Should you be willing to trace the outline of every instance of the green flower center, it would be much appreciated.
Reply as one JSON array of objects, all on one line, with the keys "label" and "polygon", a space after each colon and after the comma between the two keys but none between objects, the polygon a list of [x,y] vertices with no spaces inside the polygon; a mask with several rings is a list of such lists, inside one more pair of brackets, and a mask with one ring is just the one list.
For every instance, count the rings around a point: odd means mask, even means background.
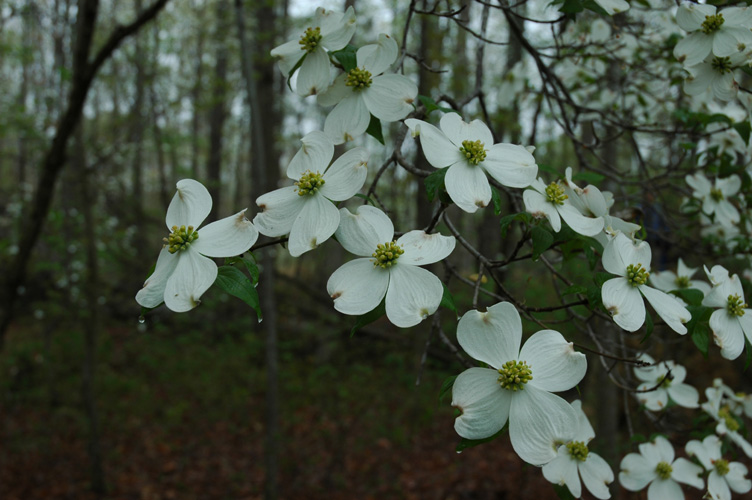
[{"label": "green flower center", "polygon": [[353,90],[362,90],[369,87],[372,83],[372,76],[370,72],[364,69],[360,69],[356,67],[349,72],[347,76],[346,83],[347,86],[353,87]]},{"label": "green flower center", "polygon": [[740,426],[736,419],[732,415],[728,407],[726,405],[719,410],[718,415],[724,422],[726,427],[729,431],[734,432],[738,430]]},{"label": "green flower center", "polygon": [[565,193],[564,195],[564,190],[557,182],[553,182],[546,187],[545,191],[548,201],[554,204],[563,205],[565,200],[569,198]]},{"label": "green flower center", "polygon": [[394,241],[391,241],[384,244],[379,244],[376,250],[372,255],[374,258],[374,266],[386,269],[396,264],[398,257],[404,253],[403,248]]},{"label": "green flower center", "polygon": [[464,140],[460,148],[460,152],[467,158],[468,162],[474,165],[477,165],[486,158],[487,152],[484,148],[484,144],[479,140],[474,141]]},{"label": "green flower center", "polygon": [[678,276],[675,280],[675,285],[680,289],[684,289],[689,288],[690,284],[690,280],[689,277],[683,276]]},{"label": "green flower center", "polygon": [[646,269],[642,267],[643,266],[639,263],[635,265],[630,264],[627,268],[627,279],[630,284],[635,287],[640,285],[644,285],[648,280],[649,274]]},{"label": "green flower center", "polygon": [[571,442],[566,445],[568,451],[571,457],[577,460],[581,461],[585,461],[589,452],[588,448],[584,442],[578,442]]},{"label": "green flower center", "polygon": [[668,463],[663,460],[656,465],[655,471],[659,478],[665,480],[670,479],[673,470],[672,466]]},{"label": "green flower center", "polygon": [[719,30],[725,21],[722,12],[714,15],[706,16],[704,21],[701,26],[701,31],[705,34],[710,34],[714,32]]},{"label": "green flower center", "polygon": [[665,389],[669,388],[672,382],[671,378],[667,376],[661,376],[656,379],[656,383],[660,383],[660,388],[664,388]]},{"label": "green flower center", "polygon": [[299,181],[294,184],[297,186],[299,196],[310,195],[315,194],[325,183],[325,182],[322,176],[318,171],[314,173],[309,170],[302,175]]},{"label": "green flower center", "polygon": [[300,39],[299,44],[301,45],[301,49],[309,53],[313,52],[318,46],[322,38],[319,27],[314,28],[308,27]]},{"label": "green flower center", "polygon": [[727,310],[730,315],[740,316],[738,317],[744,316],[745,310],[748,306],[742,299],[740,296],[735,294],[736,295],[728,295]]},{"label": "green flower center", "polygon": [[723,200],[724,196],[721,190],[716,188],[712,188],[714,189],[711,189],[710,194],[711,197],[714,201],[719,202]]},{"label": "green flower center", "polygon": [[721,476],[725,476],[729,471],[729,462],[723,459],[718,459],[713,462],[714,467],[717,473]]},{"label": "green flower center", "polygon": [[502,388],[513,391],[523,390],[526,383],[533,379],[531,370],[525,361],[510,360],[505,363],[498,371],[500,375],[497,380]]},{"label": "green flower center", "polygon": [[[730,72],[733,68],[732,62],[729,57],[714,57],[711,63],[711,67],[719,73],[724,74]],[[711,190],[711,196],[713,195],[713,191],[718,191],[716,190]]]},{"label": "green flower center", "polygon": [[173,254],[179,251],[183,251],[189,248],[190,244],[196,240],[200,236],[193,226],[186,227],[185,225],[179,227],[175,225],[171,229],[173,230],[168,237],[163,238],[163,242],[168,246],[168,251]]}]

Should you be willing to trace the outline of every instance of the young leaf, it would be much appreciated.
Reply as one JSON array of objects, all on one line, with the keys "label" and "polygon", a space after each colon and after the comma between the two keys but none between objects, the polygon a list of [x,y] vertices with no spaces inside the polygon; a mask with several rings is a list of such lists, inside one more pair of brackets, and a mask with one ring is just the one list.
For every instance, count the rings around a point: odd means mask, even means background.
[{"label": "young leaf", "polygon": [[444,188],[444,179],[447,171],[449,167],[445,167],[434,172],[424,179],[424,183],[426,188],[427,197],[430,202],[432,202],[436,196],[437,192],[438,191]]},{"label": "young leaf", "polygon": [[218,270],[218,274],[214,284],[229,294],[234,296],[242,300],[255,310],[258,318],[261,319],[262,315],[257,291],[250,279],[238,269],[232,266],[221,266]]},{"label": "young leaf", "polygon": [[347,46],[340,50],[330,53],[342,66],[345,73],[349,72],[357,66],[356,52],[356,48],[353,46],[348,44]]},{"label": "young leaf", "polygon": [[680,289],[669,292],[684,300],[688,305],[700,306],[704,297],[703,292],[697,289]]},{"label": "young leaf", "polygon": [[563,485],[552,484],[553,488],[557,495],[560,500],[575,500],[575,497],[571,493],[567,487]]},{"label": "young leaf", "polygon": [[477,446],[484,443],[492,441],[502,435],[507,431],[508,427],[508,421],[502,429],[493,435],[489,437],[481,439],[475,440],[464,438],[463,437],[456,447],[456,451],[460,452],[468,448]]},{"label": "young leaf", "polygon": [[369,312],[362,315],[356,317],[356,321],[351,329],[350,335],[353,336],[358,330],[367,325],[375,321],[385,314],[385,302],[383,299],[380,304],[376,308]]},{"label": "young leaf", "polygon": [[446,308],[454,312],[458,317],[459,315],[458,310],[454,300],[446,285],[447,284],[442,283],[443,287],[443,295],[440,303],[440,307]]},{"label": "young leaf", "polygon": [[740,135],[745,144],[749,144],[750,134],[752,128],[749,121],[745,121],[743,122],[734,124],[733,127]]},{"label": "young leaf", "polygon": [[501,195],[498,189],[493,186],[491,186],[492,195],[492,199],[494,210],[495,215],[500,215],[502,207],[502,200]]},{"label": "young leaf", "polygon": [[533,251],[533,259],[537,260],[543,252],[549,248],[554,241],[553,234],[545,228],[538,226],[532,228],[531,232]]},{"label": "young leaf", "polygon": [[692,340],[697,347],[706,359],[708,355],[708,350],[710,338],[710,330],[707,324],[702,323],[696,326],[691,333]]},{"label": "young leaf", "polygon": [[371,116],[370,122],[366,132],[369,136],[370,135],[383,145],[385,144],[381,123],[379,119],[372,115]]},{"label": "young leaf", "polygon": [[443,403],[444,398],[449,394],[451,394],[454,382],[458,375],[454,375],[445,379],[440,390],[439,397],[439,403]]},{"label": "young leaf", "polygon": [[425,106],[427,115],[434,111],[439,110],[445,113],[454,112],[456,111],[447,107],[443,107],[437,104],[431,97],[423,95],[418,95],[419,101]]}]

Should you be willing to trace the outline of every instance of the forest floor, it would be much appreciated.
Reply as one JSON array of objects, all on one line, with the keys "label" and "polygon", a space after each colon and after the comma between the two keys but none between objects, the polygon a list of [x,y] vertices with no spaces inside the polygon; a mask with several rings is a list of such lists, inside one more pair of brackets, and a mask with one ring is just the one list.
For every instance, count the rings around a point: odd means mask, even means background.
[{"label": "forest floor", "polygon": [[[280,348],[281,431],[278,444],[280,498],[291,499],[556,499],[552,486],[543,479],[539,469],[526,465],[515,456],[507,437],[458,453],[450,397],[439,403],[438,394],[445,378],[462,370],[456,362],[427,363],[416,386],[422,340],[391,343],[378,338],[287,324],[283,321]],[[108,499],[254,499],[264,497],[265,381],[262,334],[229,335],[221,331],[197,332],[182,323],[157,315],[139,329],[136,323],[107,329],[99,338],[95,388]],[[3,500],[92,499],[87,448],[88,424],[81,397],[82,335],[74,329],[36,322],[12,330],[0,362],[0,496]]]}]

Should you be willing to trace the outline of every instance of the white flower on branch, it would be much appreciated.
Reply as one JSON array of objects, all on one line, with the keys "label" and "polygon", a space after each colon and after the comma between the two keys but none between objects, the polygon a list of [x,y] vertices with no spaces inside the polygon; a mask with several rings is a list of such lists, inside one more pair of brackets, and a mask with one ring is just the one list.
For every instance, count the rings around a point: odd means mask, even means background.
[{"label": "white flower on branch", "polygon": [[702,212],[708,216],[715,215],[715,222],[725,228],[733,227],[740,219],[739,213],[735,206],[727,198],[737,195],[741,187],[741,180],[736,174],[725,178],[716,178],[714,185],[701,173],[685,176],[686,183],[693,189],[693,197],[702,202]]},{"label": "white flower on branch", "polygon": [[709,324],[713,334],[715,343],[721,348],[721,355],[727,359],[736,359],[742,353],[745,343],[745,337],[752,343],[752,312],[744,301],[744,293],[740,279],[736,274],[730,276],[724,267],[716,265],[711,272],[706,271],[710,280],[714,283],[714,287],[703,300],[702,304],[709,307],[720,308],[712,313]]},{"label": "white flower on branch", "polygon": [[691,289],[696,289],[702,291],[705,295],[709,292],[711,288],[709,284],[703,281],[691,279],[698,269],[688,267],[679,257],[676,272],[668,270],[660,272],[654,272],[650,274],[649,279],[650,283],[656,288],[665,292],[669,292],[674,290]]},{"label": "white flower on branch", "polygon": [[683,2],[677,11],[676,20],[680,27],[690,33],[687,37],[678,42],[674,49],[674,56],[686,66],[693,66],[700,63],[710,55],[722,58],[745,52],[747,48],[752,48],[752,9],[745,7],[731,7],[719,12],[714,5]]},{"label": "white flower on branch", "polygon": [[749,492],[752,487],[752,481],[745,477],[748,471],[746,466],[739,462],[730,462],[722,457],[721,450],[722,442],[716,435],[709,435],[703,441],[693,440],[686,444],[685,449],[690,456],[695,456],[709,473],[708,478],[708,497],[713,500],[732,500],[731,491],[741,494]]},{"label": "white flower on branch", "polygon": [[639,392],[634,395],[648,410],[657,411],[664,410],[670,399],[680,406],[688,408],[699,408],[699,392],[691,385],[684,383],[686,375],[686,368],[671,361],[664,361],[657,364],[651,356],[644,353],[639,356],[640,361],[652,364],[651,366],[639,367],[634,367],[634,375],[643,382],[637,387],[638,391],[644,391],[655,388],[646,392]]},{"label": "white flower on branch", "polygon": [[555,232],[561,231],[561,223],[562,219],[577,233],[587,236],[595,236],[603,230],[604,224],[604,217],[586,217],[574,206],[565,192],[565,183],[553,182],[546,186],[540,178],[532,182],[531,189],[524,190],[523,199],[526,211],[538,218],[547,218]]}]

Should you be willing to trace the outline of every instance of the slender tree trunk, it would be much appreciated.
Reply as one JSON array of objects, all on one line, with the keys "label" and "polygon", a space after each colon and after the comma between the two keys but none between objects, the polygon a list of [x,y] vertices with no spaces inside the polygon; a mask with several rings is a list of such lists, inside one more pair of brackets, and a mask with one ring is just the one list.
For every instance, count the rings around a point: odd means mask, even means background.
[{"label": "slender tree trunk", "polygon": [[[195,83],[192,90],[191,95],[193,111],[191,128],[192,132],[191,147],[192,147],[191,162],[191,174],[194,179],[200,178],[199,171],[199,164],[200,146],[199,139],[201,131],[200,123],[201,119],[201,104],[203,80],[203,74],[204,34],[203,24],[200,20],[198,23],[198,32],[195,59],[196,64],[195,75]],[[194,2],[193,9],[201,21],[205,13],[206,8],[196,6]]]},{"label": "slender tree trunk", "polygon": [[167,168],[164,150],[164,140],[161,127],[159,122],[159,118],[164,116],[163,110],[158,98],[157,87],[157,77],[159,66],[159,28],[155,23],[153,32],[154,48],[152,59],[152,63],[150,89],[150,104],[154,141],[154,145],[157,155],[157,159],[159,182],[159,190],[160,204],[164,207],[168,206],[170,187],[168,187],[168,177]]},{"label": "slender tree trunk", "polygon": [[[132,167],[132,206],[135,226],[141,229],[143,222],[143,212],[144,208],[143,191],[144,160],[143,155],[143,131],[146,121],[144,115],[144,108],[145,84],[146,76],[143,61],[144,55],[141,33],[135,37],[135,55],[134,59],[135,73],[135,99],[130,112],[131,120],[131,140],[134,145],[134,153]],[[142,0],[135,0],[135,9],[139,14],[142,10]]]}]

